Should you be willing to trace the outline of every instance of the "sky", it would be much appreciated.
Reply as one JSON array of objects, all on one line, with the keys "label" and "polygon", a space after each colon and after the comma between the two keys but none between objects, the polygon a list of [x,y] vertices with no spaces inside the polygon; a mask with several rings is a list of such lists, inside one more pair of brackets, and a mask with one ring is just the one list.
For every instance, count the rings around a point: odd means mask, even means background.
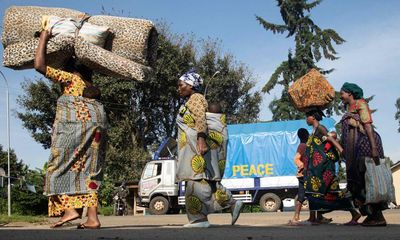
[{"label": "sky", "polygon": [[[204,0],[200,1],[190,0],[118,0],[114,1],[86,0],[24,0],[0,0],[0,18],[2,19],[7,8],[14,5],[24,5],[71,8],[95,15],[101,14],[102,8],[120,13],[126,16],[149,19],[155,21],[164,21],[169,24],[172,32],[188,35],[193,34],[198,38],[218,39],[221,43],[222,52],[233,54],[239,62],[246,64],[254,75],[256,83],[255,90],[260,90],[280,63],[285,60],[289,49],[293,47],[293,39],[282,35],[275,35],[264,30],[254,17],[258,15],[271,22],[283,23],[278,9],[274,0],[254,0],[250,1],[240,0]],[[335,61],[321,60],[317,65],[324,68],[336,68],[327,78],[337,91],[345,81],[355,82],[363,88],[366,96],[375,95],[370,107],[378,110],[373,116],[376,127],[383,139],[385,154],[395,162],[400,160],[400,150],[398,146],[400,135],[397,131],[399,124],[394,118],[396,99],[400,97],[400,30],[400,13],[400,1],[394,0],[379,1],[371,0],[326,0],[312,11],[312,19],[322,28],[333,28],[347,41],[343,44],[335,47],[340,58]],[[15,150],[17,156],[32,168],[41,168],[48,159],[49,151],[44,149],[32,139],[27,130],[22,127],[22,122],[14,115],[17,108],[16,99],[22,92],[21,84],[25,79],[34,80],[41,76],[33,70],[16,71],[0,66],[0,70],[4,73],[9,83],[11,115],[11,148]],[[6,86],[3,79],[0,79],[0,143],[5,149],[7,145],[6,130]],[[268,108],[269,101],[280,96],[280,89],[275,89],[269,94],[264,94],[261,109],[260,120],[270,120],[272,115]],[[0,57],[4,51],[0,46]]]}]

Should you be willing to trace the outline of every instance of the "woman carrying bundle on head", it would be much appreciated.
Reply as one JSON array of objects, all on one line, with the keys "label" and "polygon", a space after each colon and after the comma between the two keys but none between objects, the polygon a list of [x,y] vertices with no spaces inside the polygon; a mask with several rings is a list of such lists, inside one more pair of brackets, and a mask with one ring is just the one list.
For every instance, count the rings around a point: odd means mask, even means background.
[{"label": "woman carrying bundle on head", "polygon": [[56,69],[46,65],[46,46],[51,34],[45,30],[41,32],[34,65],[36,70],[63,87],[63,93],[57,101],[56,115],[52,134],[51,153],[47,167],[45,186],[45,193],[49,198],[49,216],[61,216],[60,220],[54,224],[53,228],[60,227],[64,224],[81,217],[83,208],[88,207],[88,218],[86,222],[78,225],[78,229],[89,228],[100,228],[100,222],[97,215],[98,193],[102,178],[102,172],[105,154],[105,150],[107,122],[106,115],[102,104],[97,100],[100,96],[100,91],[92,84],[92,71],[86,67],[78,64],[71,58],[64,70]]},{"label": "woman carrying bundle on head", "polygon": [[333,210],[347,210],[351,212],[352,216],[352,221],[357,221],[360,216],[354,208],[350,200],[339,187],[339,180],[336,174],[336,164],[339,160],[339,156],[343,151],[343,149],[332,134],[328,134],[328,130],[320,122],[324,115],[322,111],[316,108],[306,113],[307,118],[306,121],[308,125],[313,127],[312,132],[308,139],[306,145],[304,171],[304,185],[306,194],[310,207],[310,217],[309,222],[314,223],[322,222],[315,215],[315,211],[317,211],[320,218],[324,212],[329,212]]}]

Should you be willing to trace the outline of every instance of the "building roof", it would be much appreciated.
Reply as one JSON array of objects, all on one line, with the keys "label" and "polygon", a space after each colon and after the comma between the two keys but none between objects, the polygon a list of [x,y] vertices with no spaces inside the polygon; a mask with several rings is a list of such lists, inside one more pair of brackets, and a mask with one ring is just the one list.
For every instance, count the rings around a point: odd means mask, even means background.
[{"label": "building roof", "polygon": [[400,170],[400,161],[399,161],[392,166],[391,167],[392,172],[399,170]]}]

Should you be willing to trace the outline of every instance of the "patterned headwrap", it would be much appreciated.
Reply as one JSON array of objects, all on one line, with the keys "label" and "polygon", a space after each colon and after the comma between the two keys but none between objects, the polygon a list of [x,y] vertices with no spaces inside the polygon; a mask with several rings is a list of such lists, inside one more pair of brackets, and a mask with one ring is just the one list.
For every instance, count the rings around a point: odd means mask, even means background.
[{"label": "patterned headwrap", "polygon": [[180,80],[192,86],[194,91],[198,92],[199,91],[200,91],[203,84],[203,80],[199,74],[197,74],[193,69],[191,70],[190,70],[180,77],[179,80]]},{"label": "patterned headwrap", "polygon": [[347,83],[344,83],[341,89],[341,90],[345,92],[350,93],[353,95],[354,99],[362,99],[363,97],[363,92],[362,88],[360,88],[357,84],[351,83],[345,82]]}]

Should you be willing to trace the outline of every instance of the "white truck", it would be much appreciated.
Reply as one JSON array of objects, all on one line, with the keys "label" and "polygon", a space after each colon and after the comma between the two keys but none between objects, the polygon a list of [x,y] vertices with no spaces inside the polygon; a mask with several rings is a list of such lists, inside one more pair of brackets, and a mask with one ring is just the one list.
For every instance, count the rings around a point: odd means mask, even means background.
[{"label": "white truck", "polygon": [[[229,136],[226,165],[222,184],[232,192],[234,198],[241,200],[246,204],[259,205],[262,211],[271,212],[282,210],[284,199],[295,199],[297,194],[298,181],[295,175],[297,170],[293,162],[293,158],[299,142],[297,135],[297,130],[302,127],[311,130],[306,124],[304,120],[294,120],[296,121],[273,122],[246,124],[228,125],[228,132]],[[169,138],[162,142],[151,161],[145,165],[139,185],[139,198],[138,205],[149,209],[150,213],[154,215],[160,215],[168,213],[178,213],[185,203],[184,193],[185,189],[184,183],[176,182],[177,158],[177,145],[175,139]],[[334,119],[326,118],[322,123],[330,130],[334,130]]]}]

